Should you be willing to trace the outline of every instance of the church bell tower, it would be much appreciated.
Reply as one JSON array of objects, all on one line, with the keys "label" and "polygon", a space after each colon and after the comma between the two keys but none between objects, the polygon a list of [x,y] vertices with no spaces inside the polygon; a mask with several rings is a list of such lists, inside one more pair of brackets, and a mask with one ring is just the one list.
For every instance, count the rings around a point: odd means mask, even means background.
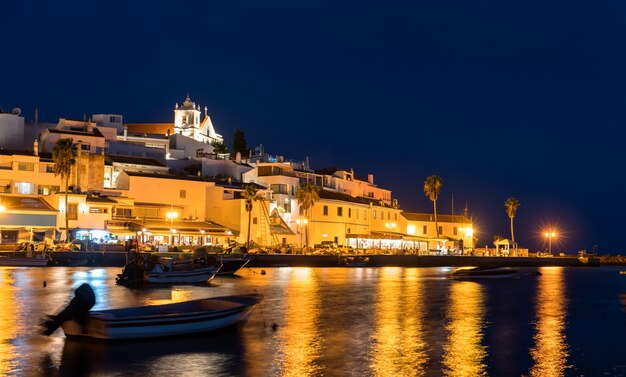
[{"label": "church bell tower", "polygon": [[200,118],[201,114],[199,106],[191,100],[188,94],[187,97],[180,107],[177,102],[174,110],[175,114],[175,121],[174,130],[176,134],[181,134],[188,137],[196,139],[198,138],[200,129]]}]

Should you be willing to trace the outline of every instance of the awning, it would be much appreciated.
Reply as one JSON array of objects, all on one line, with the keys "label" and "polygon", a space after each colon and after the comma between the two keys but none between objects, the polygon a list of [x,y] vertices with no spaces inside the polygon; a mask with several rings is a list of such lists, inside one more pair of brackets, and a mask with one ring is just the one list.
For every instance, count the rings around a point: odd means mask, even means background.
[{"label": "awning", "polygon": [[170,234],[172,229],[176,229],[176,232],[186,235],[195,235],[230,236],[239,233],[215,223],[208,221],[188,221],[184,220],[171,222],[166,220],[140,220],[120,221],[114,220],[106,222],[106,229],[116,234],[124,232],[138,232],[143,231],[143,229],[154,234]]}]

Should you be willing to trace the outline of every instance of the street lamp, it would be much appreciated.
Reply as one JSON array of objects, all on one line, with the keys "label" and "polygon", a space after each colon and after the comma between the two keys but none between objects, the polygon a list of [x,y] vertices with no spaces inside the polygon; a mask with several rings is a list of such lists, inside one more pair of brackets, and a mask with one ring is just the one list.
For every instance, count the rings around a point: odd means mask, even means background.
[{"label": "street lamp", "polygon": [[552,243],[552,239],[556,237],[557,235],[558,234],[554,231],[546,231],[544,234],[544,236],[548,239],[549,245],[549,253],[552,254],[551,247]]},{"label": "street lamp", "polygon": [[465,248],[467,244],[465,242],[465,238],[469,238],[469,240],[471,240],[474,232],[474,229],[471,227],[464,227],[466,228],[461,227],[460,229],[459,227],[459,231],[463,233],[463,248]]},{"label": "street lamp", "polygon": [[304,219],[296,219],[296,223],[298,226],[300,237],[300,246],[302,249],[303,244],[302,235],[302,229],[307,225],[308,221],[306,218],[302,218]]},{"label": "street lamp", "polygon": [[166,213],[166,219],[167,217],[170,221],[171,234],[171,241],[172,247],[174,244],[173,238],[176,231],[177,230],[173,228],[173,221],[178,217],[178,213],[174,211],[170,211]]},{"label": "street lamp", "polygon": [[[389,233],[393,231],[396,227],[396,223],[394,222],[387,222],[389,223],[385,223],[385,227],[386,227]],[[391,239],[390,241],[390,250],[391,248]],[[389,235],[388,233],[389,237],[391,237],[390,233]]]}]

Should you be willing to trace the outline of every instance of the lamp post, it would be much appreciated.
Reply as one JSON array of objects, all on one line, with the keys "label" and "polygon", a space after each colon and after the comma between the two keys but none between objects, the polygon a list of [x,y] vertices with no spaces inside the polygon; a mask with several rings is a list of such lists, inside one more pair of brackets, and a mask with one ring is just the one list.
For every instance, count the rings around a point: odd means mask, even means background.
[{"label": "lamp post", "polygon": [[[465,248],[467,244],[466,243],[466,238],[470,238],[468,239],[471,240],[474,232],[474,229],[471,227],[466,227],[464,228],[462,227],[458,229],[463,233],[463,239],[462,237],[463,243],[463,248]],[[463,252],[463,250],[460,251]]]},{"label": "lamp post", "polygon": [[552,254],[551,247],[552,243],[552,239],[556,237],[557,235],[557,234],[553,229],[552,231],[548,231],[544,233],[544,236],[548,239],[549,247],[549,253]]},{"label": "lamp post", "polygon": [[[394,222],[389,222],[384,224],[387,229],[389,234],[393,229],[397,228],[396,227],[396,223]],[[390,241],[390,250],[391,248],[391,239]],[[390,236],[392,235],[388,234],[389,237],[392,237]]]},{"label": "lamp post", "polygon": [[[4,205],[0,204],[0,214],[2,214],[6,209],[6,207]],[[0,227],[0,245],[2,242],[2,233],[1,224]]]},{"label": "lamp post", "polygon": [[174,211],[170,211],[166,213],[166,217],[170,220],[171,242],[172,246],[174,245],[174,241],[173,239],[175,232],[176,234],[176,229],[174,229],[173,224],[174,218],[175,220],[178,216],[178,213]]},{"label": "lamp post", "polygon": [[303,228],[307,225],[308,221],[306,218],[301,218],[303,219],[296,219],[296,223],[298,226],[300,237],[300,248],[304,247],[303,246],[303,239],[302,232]]}]

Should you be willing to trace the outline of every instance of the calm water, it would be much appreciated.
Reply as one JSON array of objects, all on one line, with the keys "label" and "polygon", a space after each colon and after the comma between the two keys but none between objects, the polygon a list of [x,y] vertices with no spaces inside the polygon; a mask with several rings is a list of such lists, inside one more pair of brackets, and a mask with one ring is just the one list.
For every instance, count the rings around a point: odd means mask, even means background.
[{"label": "calm water", "polygon": [[[139,290],[130,290],[113,284],[118,268],[0,268],[0,374],[23,376],[215,376],[220,375],[243,376],[546,376],[587,376],[626,375],[626,313],[619,300],[620,293],[626,292],[626,276],[618,275],[619,268],[540,268],[541,276],[524,275],[521,279],[480,282],[462,282],[448,279],[449,268],[266,268],[267,275],[260,275],[261,269],[244,269],[236,277],[218,278],[209,286],[180,286]],[[44,314],[56,312],[71,296],[73,289],[85,281],[91,284],[97,295],[96,309],[152,304],[256,291],[265,294],[265,301],[256,308],[246,326],[239,331],[211,336],[107,345],[91,342],[66,341],[60,329],[51,338],[37,335],[35,326]]]}]

